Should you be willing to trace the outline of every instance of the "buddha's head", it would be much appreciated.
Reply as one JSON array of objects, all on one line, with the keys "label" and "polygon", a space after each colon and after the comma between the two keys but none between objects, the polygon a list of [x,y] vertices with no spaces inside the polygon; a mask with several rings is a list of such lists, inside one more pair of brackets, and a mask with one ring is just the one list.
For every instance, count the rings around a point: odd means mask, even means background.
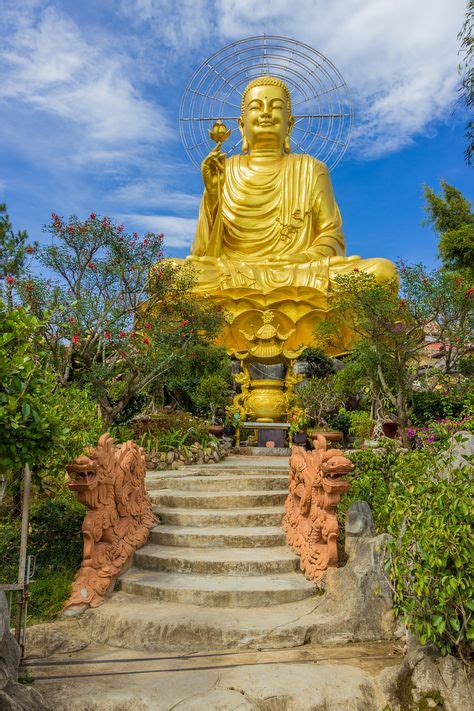
[{"label": "buddha's head", "polygon": [[243,137],[243,152],[251,151],[256,148],[275,148],[285,153],[290,153],[290,136],[294,121],[291,111],[291,99],[288,87],[281,79],[269,76],[262,76],[251,81],[244,90],[242,97],[242,112],[239,121],[239,128]]}]

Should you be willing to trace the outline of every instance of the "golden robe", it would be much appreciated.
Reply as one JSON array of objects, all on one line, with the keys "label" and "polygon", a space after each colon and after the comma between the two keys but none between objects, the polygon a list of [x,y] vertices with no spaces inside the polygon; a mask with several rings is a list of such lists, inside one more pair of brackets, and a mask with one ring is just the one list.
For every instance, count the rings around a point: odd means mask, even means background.
[{"label": "golden robe", "polygon": [[381,259],[363,260],[357,256],[346,258],[341,216],[336,202],[327,168],[322,162],[303,154],[284,155],[281,162],[249,168],[247,156],[237,155],[226,160],[224,179],[219,203],[212,210],[205,190],[200,208],[195,239],[188,258],[198,270],[199,290],[210,292],[226,289],[246,289],[257,290],[264,294],[283,287],[308,288],[327,294],[331,279],[337,274],[350,271],[357,267],[380,276],[380,268],[386,272],[381,278],[385,280],[395,275],[395,268],[389,261]]}]

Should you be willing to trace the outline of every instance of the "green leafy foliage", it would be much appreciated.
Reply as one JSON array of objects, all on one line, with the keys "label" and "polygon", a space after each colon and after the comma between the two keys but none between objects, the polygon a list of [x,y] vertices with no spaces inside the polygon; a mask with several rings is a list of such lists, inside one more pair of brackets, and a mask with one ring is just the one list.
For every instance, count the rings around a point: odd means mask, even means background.
[{"label": "green leafy foliage", "polygon": [[94,445],[103,430],[103,423],[96,406],[87,393],[75,387],[61,388],[54,374],[47,366],[45,353],[41,348],[39,337],[41,322],[24,308],[9,310],[0,302],[0,468],[10,481],[14,490],[18,490],[18,480],[14,475],[26,462],[33,468],[34,482],[44,489],[57,490],[57,478],[64,474],[64,466],[82,452],[86,446]]},{"label": "green leafy foliage", "polygon": [[230,374],[227,370],[227,377],[218,373],[213,373],[202,377],[196,390],[195,401],[204,416],[210,415],[213,422],[216,422],[216,412],[218,408],[224,409],[230,402]]},{"label": "green leafy foliage", "polygon": [[373,510],[376,533],[388,532],[392,537],[387,565],[387,570],[394,592],[395,611],[420,638],[422,643],[433,642],[443,654],[454,653],[466,660],[474,634],[473,624],[474,602],[472,598],[473,582],[473,549],[470,525],[472,494],[472,457],[466,457],[465,466],[454,465],[453,446],[461,439],[460,433],[435,451],[422,450],[414,452],[403,453],[387,440],[382,451],[363,450],[347,453],[356,466],[350,475],[351,487],[339,505],[338,516],[342,528],[345,514],[351,503],[358,500],[366,500]]},{"label": "green leafy foliage", "polygon": [[142,396],[152,399],[159,389],[163,390],[169,376],[181,361],[192,361],[194,349],[214,338],[221,327],[222,315],[212,300],[192,296],[190,291],[196,279],[192,267],[163,259],[163,235],[151,233],[141,237],[136,233],[130,234],[107,218],[92,213],[84,222],[73,215],[67,221],[53,213],[51,223],[45,227],[52,236],[52,244],[38,250],[38,260],[54,277],[29,279],[17,285],[17,293],[42,323],[42,333],[51,363],[62,385],[73,382],[89,390],[95,398],[108,425],[121,421],[123,411]]},{"label": "green leafy foliage", "polygon": [[25,275],[29,257],[34,253],[37,248],[37,243],[27,244],[28,235],[25,230],[14,232],[7,213],[5,204],[0,203],[0,297],[3,298],[10,309],[13,307],[13,298],[14,286],[17,280]]},{"label": "green leafy foliage", "polygon": [[325,429],[329,428],[329,421],[343,404],[343,398],[334,385],[335,375],[329,375],[324,377],[313,377],[299,387],[295,392],[297,404],[306,410],[311,422],[316,428]]},{"label": "green leafy foliage", "polygon": [[45,366],[44,355],[37,347],[37,336],[40,324],[36,318],[23,309],[8,311],[0,301],[0,468],[9,475],[27,463],[34,466],[46,456],[56,442],[67,435],[67,429],[61,408],[61,402],[54,392],[56,385],[55,377]]},{"label": "green leafy foliage", "polygon": [[431,224],[439,237],[439,252],[444,265],[450,270],[459,271],[469,270],[472,277],[474,266],[474,216],[472,212],[470,202],[453,186],[442,179],[441,183],[442,195],[438,195],[426,185],[424,191],[426,201],[425,210],[427,214],[427,222]]},{"label": "green leafy foliage", "polygon": [[350,387],[350,375],[358,386],[369,391],[372,399],[372,412],[379,420],[388,415],[397,422],[404,438],[409,425],[411,396],[416,382],[426,370],[426,339],[428,334],[435,337],[442,350],[441,367],[431,367],[432,376],[442,378],[457,371],[458,363],[470,350],[472,334],[472,292],[465,286],[464,279],[442,269],[429,272],[421,265],[408,265],[400,263],[401,294],[394,284],[378,284],[371,274],[356,271],[336,277],[337,289],[334,300],[334,307],[329,320],[318,325],[317,337],[330,348],[339,338],[344,328],[351,332],[350,339],[353,351],[344,369],[335,378],[339,388]]},{"label": "green leafy foliage", "polygon": [[305,348],[299,358],[299,360],[305,362],[307,365],[306,373],[308,377],[324,377],[335,373],[335,367],[333,359],[327,356],[322,349],[316,348]]},{"label": "green leafy foliage", "polygon": [[469,476],[469,462],[462,468],[452,468],[449,455],[442,457],[420,452],[401,458],[391,484],[386,503],[388,522],[387,530],[394,538],[389,548],[391,555],[388,568],[394,589],[394,610],[406,619],[407,623],[418,635],[422,644],[432,642],[445,654],[454,652],[466,660],[474,635],[473,562],[474,558],[470,522],[472,498],[472,480]]},{"label": "green leafy foliage", "polygon": [[[62,608],[70,592],[70,586],[75,574],[81,563],[83,546],[81,528],[86,509],[75,501],[74,497],[68,493],[59,494],[54,500],[42,500],[33,504],[31,508],[28,547],[28,553],[36,559],[36,568],[30,588],[29,614],[28,619],[29,623],[52,619]],[[5,519],[0,525],[0,583],[10,583],[16,579],[17,574],[20,539],[20,518]]]},{"label": "green leafy foliage", "polygon": [[461,415],[465,405],[462,395],[449,390],[445,391],[425,390],[423,391],[414,391],[411,396],[411,422],[415,425],[424,425],[438,419],[452,418]]},{"label": "green leafy foliage", "polygon": [[350,425],[349,430],[349,434],[361,439],[366,439],[371,437],[374,428],[375,422],[368,412],[362,411],[354,411],[349,413]]}]

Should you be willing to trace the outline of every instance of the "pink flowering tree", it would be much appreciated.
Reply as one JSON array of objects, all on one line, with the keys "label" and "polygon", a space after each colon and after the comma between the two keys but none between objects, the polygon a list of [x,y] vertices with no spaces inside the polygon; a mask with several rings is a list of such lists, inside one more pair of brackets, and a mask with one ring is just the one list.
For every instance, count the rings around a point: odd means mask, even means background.
[{"label": "pink flowering tree", "polygon": [[472,322],[473,290],[465,285],[463,278],[442,269],[429,272],[421,265],[408,265],[399,263],[400,289],[395,285],[380,284],[369,274],[355,270],[353,274],[336,277],[337,287],[331,320],[320,325],[317,334],[323,343],[331,344],[344,326],[353,350],[339,378],[359,387],[366,387],[371,392],[373,415],[379,424],[387,413],[398,423],[405,442],[410,421],[410,402],[412,392],[431,376],[431,386],[436,385],[437,380],[456,373],[460,361],[472,348]]},{"label": "pink flowering tree", "polygon": [[85,385],[98,401],[103,416],[108,424],[113,423],[136,396],[149,393],[152,388],[165,381],[167,374],[201,342],[214,338],[220,328],[222,315],[210,301],[197,299],[189,293],[195,279],[192,270],[186,266],[179,266],[163,258],[163,234],[148,233],[143,236],[128,233],[123,227],[93,213],[83,222],[73,215],[67,221],[53,213],[51,222],[45,228],[52,236],[51,244],[38,250],[38,260],[52,276],[48,278],[26,278],[17,284],[17,292],[44,324],[43,335],[60,382],[64,385],[72,381]]}]

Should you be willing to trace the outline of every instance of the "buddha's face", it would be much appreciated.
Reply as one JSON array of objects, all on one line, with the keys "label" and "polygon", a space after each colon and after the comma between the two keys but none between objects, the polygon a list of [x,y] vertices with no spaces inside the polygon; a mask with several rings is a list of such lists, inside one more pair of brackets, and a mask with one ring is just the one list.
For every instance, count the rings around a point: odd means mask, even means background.
[{"label": "buddha's face", "polygon": [[291,132],[293,118],[288,115],[287,98],[283,89],[278,86],[264,85],[251,88],[246,95],[243,115],[239,121],[239,125],[242,135],[245,135],[251,149],[261,147],[273,147],[282,149],[285,137]]}]

